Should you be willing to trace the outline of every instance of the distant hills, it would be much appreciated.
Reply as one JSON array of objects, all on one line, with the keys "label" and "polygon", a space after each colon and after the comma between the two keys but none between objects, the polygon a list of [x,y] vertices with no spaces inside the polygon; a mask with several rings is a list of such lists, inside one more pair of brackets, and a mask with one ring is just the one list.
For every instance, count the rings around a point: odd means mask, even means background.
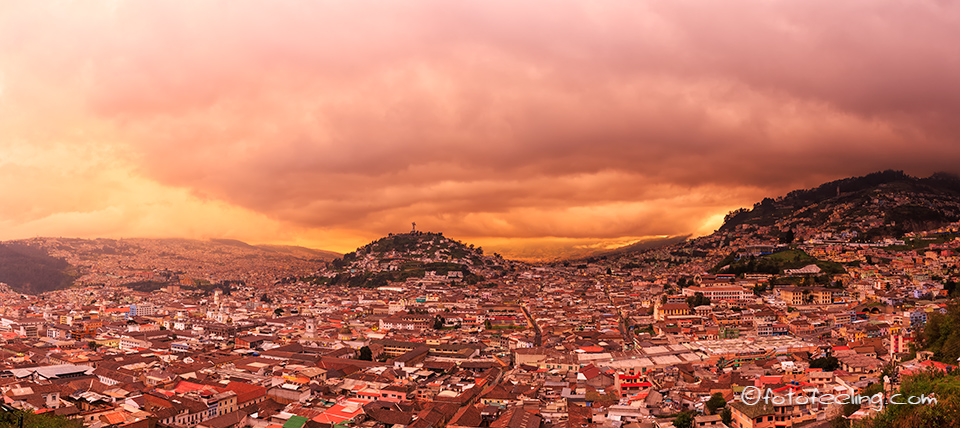
[{"label": "distant hills", "polygon": [[668,246],[686,241],[691,235],[684,235],[680,236],[673,236],[658,238],[654,238],[637,242],[629,245],[612,249],[599,251],[588,255],[588,257],[613,256],[627,253],[643,251]]},{"label": "distant hills", "polygon": [[57,289],[69,287],[78,275],[76,268],[64,260],[50,256],[42,250],[31,246],[16,242],[0,243],[0,282],[6,283],[14,290],[22,293],[35,294]]},{"label": "distant hills", "polygon": [[591,239],[587,238],[570,240],[546,238],[523,244],[511,244],[508,249],[502,250],[509,259],[532,263],[549,263],[567,260],[584,260],[641,251],[673,244],[687,239],[689,235],[682,236],[648,237],[626,245],[617,247],[610,247],[603,239]]},{"label": "distant hills", "polygon": [[210,239],[211,242],[227,245],[231,245],[243,248],[248,248],[252,250],[260,250],[274,252],[304,259],[316,259],[324,261],[331,261],[341,256],[342,254],[330,251],[313,249],[301,246],[281,245],[271,245],[267,244],[257,245],[252,245],[238,240],[228,239]]},{"label": "distant hills", "polygon": [[[137,282],[206,281],[210,278],[244,282],[253,266],[259,282],[268,273],[278,277],[307,278],[317,282],[358,286],[378,286],[407,280],[476,283],[510,270],[514,265],[497,254],[487,254],[481,248],[444,237],[442,233],[416,232],[388,235],[342,256],[338,253],[295,246],[255,245],[227,238],[204,241],[180,239],[98,239],[36,238],[0,243],[0,280],[18,292],[37,293],[64,288],[74,284],[123,284]],[[909,232],[933,230],[960,219],[960,177],[942,172],[922,179],[898,171],[891,170],[833,181],[808,189],[795,190],[776,198],[766,198],[750,207],[729,212],[717,233],[691,240],[684,236],[657,238],[614,249],[580,248],[559,254],[560,259],[617,258],[632,259],[629,263],[674,263],[706,257],[712,251],[746,242],[787,242],[816,236],[860,242],[869,242],[902,237]],[[519,255],[528,260],[543,260],[552,248],[526,248]],[[732,265],[729,269],[779,269],[780,267]],[[655,256],[644,255],[651,251],[661,252]]]},{"label": "distant hills", "polygon": [[269,245],[251,245],[238,240],[222,239],[206,240],[133,238],[129,239],[31,238],[0,243],[0,282],[5,283],[17,292],[35,294],[66,288],[74,284],[136,284],[156,288],[168,283],[183,282],[209,283],[215,281],[246,282],[252,272],[272,272],[277,275],[299,275],[312,272],[341,255],[337,253],[295,246]]}]

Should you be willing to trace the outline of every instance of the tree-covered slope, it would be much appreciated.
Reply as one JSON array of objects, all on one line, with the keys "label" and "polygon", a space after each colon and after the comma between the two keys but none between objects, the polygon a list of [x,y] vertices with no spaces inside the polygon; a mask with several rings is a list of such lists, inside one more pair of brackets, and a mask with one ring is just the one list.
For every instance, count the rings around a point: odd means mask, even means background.
[{"label": "tree-covered slope", "polygon": [[776,226],[782,229],[817,227],[853,229],[865,240],[874,240],[886,237],[900,237],[908,232],[935,229],[947,223],[960,220],[960,178],[952,174],[938,173],[926,178],[916,178],[899,171],[888,170],[871,174],[828,182],[815,188],[796,190],[775,199],[766,197],[751,208],[742,208],[729,213],[719,231],[724,232],[732,231],[743,225],[766,226]]},{"label": "tree-covered slope", "polygon": [[43,250],[26,245],[15,243],[2,243],[0,247],[0,282],[6,283],[13,289],[22,293],[34,294],[69,287],[77,275],[74,267],[64,260],[47,255]]}]

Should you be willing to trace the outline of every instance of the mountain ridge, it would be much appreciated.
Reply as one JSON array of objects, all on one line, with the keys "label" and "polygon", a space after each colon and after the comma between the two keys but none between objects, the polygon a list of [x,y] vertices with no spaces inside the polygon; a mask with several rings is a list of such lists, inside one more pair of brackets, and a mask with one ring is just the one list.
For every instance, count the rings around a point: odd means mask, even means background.
[{"label": "mountain ridge", "polygon": [[[830,181],[808,189],[797,189],[777,198],[766,197],[754,204],[753,208],[743,208],[729,212],[721,226],[713,233],[665,246],[632,252],[623,251],[609,258],[613,267],[632,268],[645,264],[666,268],[686,266],[684,275],[692,275],[696,272],[716,271],[732,263],[738,254],[761,254],[777,247],[787,248],[797,240],[849,242],[861,244],[900,247],[921,246],[930,240],[919,242],[911,237],[918,233],[950,229],[955,230],[960,217],[960,177],[947,173],[937,173],[925,178],[912,177],[902,171],[886,170],[859,176]],[[772,263],[757,258],[755,267],[749,257],[743,262],[746,266],[735,265],[730,268],[751,271],[792,266],[792,261]],[[815,260],[809,261],[824,269],[838,269]],[[795,254],[797,261],[807,260],[805,254]]]},{"label": "mountain ridge", "polygon": [[[482,248],[444,237],[442,233],[412,232],[388,235],[346,254],[288,245],[254,245],[234,239],[195,240],[174,238],[83,239],[77,238],[34,238],[0,242],[0,280],[20,292],[36,293],[67,287],[77,281],[83,284],[103,283],[117,285],[159,275],[161,280],[243,280],[245,266],[260,266],[278,277],[303,277],[320,272],[329,264],[322,281],[329,283],[344,281],[352,285],[383,284],[434,275],[450,275],[467,283],[476,283],[520,263],[506,260],[498,254],[484,254]],[[611,258],[636,259],[626,264],[661,262],[667,264],[706,257],[711,250],[761,243],[765,245],[795,239],[839,239],[868,243],[900,238],[912,232],[935,229],[960,220],[960,177],[946,173],[937,173],[925,178],[912,177],[902,171],[888,170],[826,182],[810,189],[798,189],[776,198],[764,198],[752,207],[730,211],[718,231],[704,237],[675,236],[646,240],[615,249],[599,249],[584,256],[551,261],[556,262]],[[97,271],[98,261],[109,261],[103,271]],[[655,257],[643,256],[654,252],[663,253]]]},{"label": "mountain ridge", "polygon": [[130,238],[118,239],[98,238],[92,239],[52,237],[36,237],[25,239],[3,241],[0,245],[0,282],[8,284],[12,290],[23,293],[36,294],[70,287],[75,284],[87,285],[92,284],[119,285],[147,282],[162,284],[212,282],[246,282],[252,274],[243,272],[244,268],[259,271],[258,266],[276,274],[301,274],[312,271],[341,255],[333,252],[294,246],[272,245],[251,245],[239,240],[225,239],[202,240],[178,238]]},{"label": "mountain ridge", "polygon": [[[866,204],[877,197],[899,192],[925,195],[928,199],[920,203],[935,203],[943,200],[956,202],[960,200],[960,177],[947,173],[936,173],[924,179],[910,176],[899,170],[884,170],[862,176],[852,177],[831,181],[809,189],[797,189],[775,199],[768,197],[754,204],[753,209],[743,208],[728,213],[718,231],[729,231],[743,224],[770,225],[794,215],[800,224],[802,219],[817,220],[815,213],[808,213],[806,217],[798,217],[794,214],[809,211],[816,205],[834,202],[838,204]],[[960,219],[960,206],[950,206],[946,204],[939,207],[941,211],[947,211],[939,223],[944,223]],[[888,205],[904,206],[895,200]],[[854,211],[849,214],[869,214],[862,211]],[[914,214],[931,214],[928,212],[915,212]],[[897,212],[892,212],[891,217],[897,217]],[[935,210],[932,206],[928,210]]]}]

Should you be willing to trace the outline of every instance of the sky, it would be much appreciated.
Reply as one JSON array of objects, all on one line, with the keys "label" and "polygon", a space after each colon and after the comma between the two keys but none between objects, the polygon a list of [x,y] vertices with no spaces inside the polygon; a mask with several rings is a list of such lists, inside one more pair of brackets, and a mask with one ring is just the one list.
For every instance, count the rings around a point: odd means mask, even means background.
[{"label": "sky", "polygon": [[418,229],[436,231],[510,255],[527,247],[607,248],[657,236],[710,234],[730,210],[827,181],[894,168],[919,176],[960,168],[960,7],[956,2],[915,0],[703,1],[489,0],[317,1],[98,1],[0,2],[0,240],[38,236],[235,238],[254,243],[283,243],[346,252],[388,233]]}]

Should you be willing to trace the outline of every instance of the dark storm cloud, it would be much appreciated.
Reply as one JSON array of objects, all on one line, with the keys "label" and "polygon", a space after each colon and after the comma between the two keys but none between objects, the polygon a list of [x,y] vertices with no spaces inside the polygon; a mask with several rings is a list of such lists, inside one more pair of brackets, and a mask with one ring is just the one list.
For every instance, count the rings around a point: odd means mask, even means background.
[{"label": "dark storm cloud", "polygon": [[41,78],[63,86],[96,118],[114,125],[135,167],[149,178],[301,226],[387,233],[414,221],[461,236],[606,238],[697,232],[729,209],[827,180],[893,167],[917,174],[954,169],[959,156],[960,70],[960,9],[952,3],[904,1],[805,2],[735,1],[718,3],[613,1],[473,2],[230,2],[120,2],[116,8],[81,12],[70,8],[22,12],[21,17],[60,23],[50,35],[36,36],[26,18],[6,32],[17,65],[44,68]]}]

